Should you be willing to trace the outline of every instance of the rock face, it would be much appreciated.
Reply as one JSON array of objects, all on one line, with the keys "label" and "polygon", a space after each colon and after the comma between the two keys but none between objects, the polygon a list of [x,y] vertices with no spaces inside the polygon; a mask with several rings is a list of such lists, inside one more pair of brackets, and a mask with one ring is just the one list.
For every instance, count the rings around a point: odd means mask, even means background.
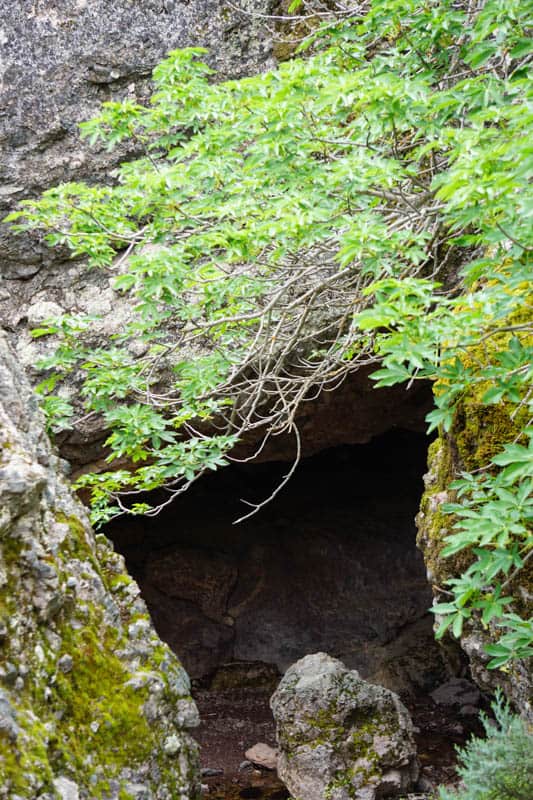
[{"label": "rock face", "polygon": [[[151,70],[172,49],[189,46],[203,46],[210,50],[206,57],[222,77],[236,77],[261,71],[273,64],[270,37],[261,14],[269,10],[269,0],[243,0],[236,5],[220,0],[27,0],[23,3],[0,0],[0,185],[0,219],[23,197],[36,194],[53,185],[86,177],[95,180],[107,179],[112,168],[121,161],[134,155],[134,149],[118,149],[111,154],[102,149],[96,152],[81,142],[77,130],[78,123],[95,115],[102,101],[127,98],[143,103],[149,96]],[[0,240],[0,257],[5,275],[10,278],[28,278],[57,256],[35,237],[13,237],[6,232]]]},{"label": "rock face", "polygon": [[394,693],[361,680],[357,672],[347,670],[341,662],[323,653],[318,653],[301,659],[287,671],[270,703],[276,723],[279,748],[278,773],[296,800],[374,800],[385,797],[397,797],[409,790],[418,777],[418,767],[410,717],[406,709]]},{"label": "rock face", "polygon": [[[450,516],[443,513],[440,506],[455,499],[448,485],[463,471],[475,470],[486,465],[499,450],[518,433],[517,422],[510,419],[504,407],[497,406],[485,407],[473,397],[465,397],[457,412],[450,434],[442,435],[429,447],[429,470],[425,477],[425,490],[417,520],[418,532],[417,543],[424,557],[428,576],[438,603],[446,600],[439,587],[445,586],[447,580],[457,576],[469,566],[468,556],[463,552],[446,559],[440,556],[452,523]],[[533,659],[512,661],[505,670],[487,670],[487,664],[490,658],[484,651],[485,645],[496,642],[500,633],[497,629],[484,626],[478,618],[474,617],[465,623],[459,642],[449,637],[443,642],[451,653],[460,649],[467,658],[472,677],[481,689],[491,694],[500,686],[518,711],[528,720],[533,722]],[[506,588],[505,593],[514,597],[515,607],[525,619],[531,618],[533,611],[533,567],[530,562]]]},{"label": "rock face", "polygon": [[[134,144],[123,145],[110,152],[80,140],[77,123],[96,114],[102,102],[126,98],[139,103],[147,103],[151,92],[150,75],[154,66],[173,48],[195,45],[209,48],[206,58],[221,78],[260,72],[274,65],[270,27],[263,15],[274,8],[274,0],[243,0],[237,4],[216,0],[30,0],[25,4],[0,0],[0,109],[0,215],[0,219],[22,200],[61,182],[81,180],[109,182],[114,166],[137,155]],[[91,326],[92,341],[101,346],[132,317],[131,298],[114,293],[108,272],[88,269],[83,262],[70,260],[64,247],[49,248],[38,234],[14,235],[4,224],[0,238],[0,325],[11,331],[22,363],[29,368],[56,346],[52,339],[33,341],[27,330],[62,312],[103,316]],[[402,389],[374,392],[367,373],[360,373],[336,395],[332,411],[330,394],[324,393],[315,404],[308,403],[299,422],[306,454],[341,442],[363,442],[395,425],[420,429],[428,397],[427,386],[407,393]],[[99,416],[87,416],[77,403],[80,388],[75,379],[66,389],[76,406],[77,428],[58,441],[62,454],[79,470],[106,468],[102,444],[108,435]],[[263,452],[264,460],[292,458],[294,441],[277,439],[276,448]],[[142,356],[142,342],[131,342],[133,356]],[[344,420],[343,427],[331,425],[332,412]],[[354,395],[358,413],[353,415]]]},{"label": "rock face", "polygon": [[177,659],[156,636],[137,586],[125,572],[123,561],[104,536],[94,537],[81,504],[72,497],[64,479],[64,464],[52,451],[44,431],[42,415],[3,334],[0,338],[0,799],[87,800],[104,795],[111,800],[142,797],[148,800],[194,800],[200,795],[197,774],[197,748],[187,731],[198,723],[197,709],[190,697],[189,679]]}]

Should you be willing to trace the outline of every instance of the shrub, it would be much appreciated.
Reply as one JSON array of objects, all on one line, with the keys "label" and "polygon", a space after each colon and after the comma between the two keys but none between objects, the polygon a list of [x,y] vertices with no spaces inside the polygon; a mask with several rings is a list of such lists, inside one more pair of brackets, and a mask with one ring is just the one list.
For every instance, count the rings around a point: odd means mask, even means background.
[{"label": "shrub", "polygon": [[496,698],[493,708],[496,719],[495,723],[482,714],[482,721],[486,734],[486,738],[473,737],[464,749],[459,749],[461,765],[458,771],[465,787],[456,793],[440,789],[439,800],[530,800],[533,796],[533,737],[522,719],[511,712],[508,703],[504,702],[500,693]]}]

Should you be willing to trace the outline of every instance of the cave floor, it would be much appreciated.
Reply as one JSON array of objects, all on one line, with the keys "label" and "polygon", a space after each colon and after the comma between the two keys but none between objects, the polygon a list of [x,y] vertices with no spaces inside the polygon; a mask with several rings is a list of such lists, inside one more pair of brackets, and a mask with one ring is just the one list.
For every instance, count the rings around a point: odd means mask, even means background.
[{"label": "cave floor", "polygon": [[[260,741],[275,747],[275,730],[268,703],[271,693],[252,689],[235,689],[223,691],[198,691],[195,696],[203,723],[194,734],[201,747],[202,783],[207,787],[206,796],[213,800],[234,800],[249,798],[261,800],[288,800],[289,794],[274,772],[255,768],[245,760],[245,751]],[[460,717],[457,709],[436,705],[427,695],[403,699],[411,714],[415,728],[424,789],[417,798],[431,797],[432,787],[443,785],[450,787],[457,785],[455,746],[463,746],[472,733],[479,735],[481,731],[478,719],[473,717]]]}]

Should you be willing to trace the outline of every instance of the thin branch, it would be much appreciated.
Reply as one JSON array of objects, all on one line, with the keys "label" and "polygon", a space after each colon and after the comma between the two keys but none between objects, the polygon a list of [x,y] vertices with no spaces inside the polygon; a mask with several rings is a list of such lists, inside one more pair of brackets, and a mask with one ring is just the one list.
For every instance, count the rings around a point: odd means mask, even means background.
[{"label": "thin branch", "polygon": [[266,499],[259,503],[255,504],[245,500],[241,501],[246,504],[253,507],[252,511],[236,519],[233,524],[238,524],[252,517],[262,508],[271,502],[281,491],[287,483],[288,483],[295,472],[301,459],[301,444],[300,435],[297,427],[293,425],[292,429],[295,435],[296,441],[296,454],[295,459],[288,473],[283,478],[276,488]]}]

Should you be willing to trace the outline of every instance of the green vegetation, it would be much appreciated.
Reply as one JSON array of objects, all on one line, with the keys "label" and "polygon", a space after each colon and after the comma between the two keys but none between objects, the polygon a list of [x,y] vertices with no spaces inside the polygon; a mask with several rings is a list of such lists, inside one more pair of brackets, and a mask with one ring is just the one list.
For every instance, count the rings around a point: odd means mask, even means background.
[{"label": "green vegetation", "polygon": [[482,739],[473,737],[464,749],[459,749],[461,763],[459,773],[465,788],[455,793],[440,789],[440,800],[529,800],[533,783],[533,738],[527,730],[524,721],[511,713],[508,705],[503,702],[501,695],[498,695],[493,707],[496,718],[495,724],[486,717],[482,717],[486,738]]},{"label": "green vegetation", "polygon": [[[27,569],[21,540],[4,532],[2,547],[4,580],[0,589],[0,618],[19,626],[18,636],[9,634],[2,642],[2,664],[27,677],[21,690],[2,691],[6,726],[12,709],[17,736],[9,735],[9,727],[4,726],[0,738],[0,784],[7,797],[36,798],[47,792],[52,796],[54,778],[63,775],[87,788],[94,800],[109,797],[110,782],[119,781],[127,787],[126,771],[151,763],[159,785],[173,788],[172,798],[181,797],[180,788],[189,777],[182,770],[196,770],[196,753],[184,735],[180,735],[186,759],[182,763],[164,750],[164,734],[177,732],[170,712],[182,698],[188,698],[188,685],[180,693],[181,668],[166,646],[154,639],[145,643],[143,653],[132,666],[126,656],[132,649],[130,626],[146,618],[127,597],[118,600],[116,608],[121,620],[117,626],[97,602],[75,602],[73,592],[63,583],[63,605],[45,625],[38,618],[30,593],[21,593]],[[69,534],[46,562],[66,578],[74,560],[87,565],[88,581],[101,580],[105,590],[117,595],[131,580],[123,571],[123,562],[102,535],[96,560],[80,518],[57,511],[55,522],[69,525]],[[145,710],[146,701],[155,695],[148,685],[153,676],[162,687],[157,696],[163,713],[170,715],[167,729],[159,722],[149,723]],[[59,660],[66,655],[72,658],[71,666],[66,670],[60,669]],[[35,622],[26,627],[17,622],[22,614]],[[120,797],[125,800],[134,796],[122,786]],[[59,644],[57,649],[50,644],[55,639]]]},{"label": "green vegetation", "polygon": [[[146,156],[120,166],[110,187],[70,183],[51,190],[9,217],[18,228],[45,228],[50,244],[68,244],[74,256],[87,256],[91,265],[115,273],[114,288],[129,297],[133,317],[108,341],[102,342],[95,319],[67,316],[44,325],[34,335],[60,337],[59,348],[41,366],[49,371],[41,386],[56,429],[69,424],[70,404],[54,392],[68,372],[81,372],[86,412],[103,415],[109,427],[109,473],[83,476],[78,485],[91,488],[96,524],[122,512],[158,513],[135,495],[164,485],[172,498],[208,469],[221,467],[235,442],[244,434],[268,437],[285,431],[294,434],[296,462],[299,456],[298,407],[319,391],[332,388],[360,366],[375,363],[377,387],[428,379],[435,385],[435,408],[429,415],[430,430],[450,431],[465,397],[477,396],[477,421],[497,405],[512,422],[485,463],[462,463],[452,487],[458,498],[443,509],[453,527],[442,556],[468,551],[467,571],[448,581],[449,600],[434,609],[457,637],[472,614],[494,630],[491,667],[533,654],[532,622],[515,608],[507,590],[532,554],[533,483],[531,256],[533,245],[532,146],[530,3],[519,0],[487,0],[479,4],[441,0],[374,0],[364,13],[334,15],[302,42],[299,55],[268,74],[217,85],[195,49],[176,51],[154,70],[155,92],[148,108],[129,102],[104,104],[100,118],[83,124],[83,134],[110,147],[131,138]],[[132,469],[112,469],[117,459],[131,463]],[[141,344],[143,355],[132,355],[131,340]]]}]

